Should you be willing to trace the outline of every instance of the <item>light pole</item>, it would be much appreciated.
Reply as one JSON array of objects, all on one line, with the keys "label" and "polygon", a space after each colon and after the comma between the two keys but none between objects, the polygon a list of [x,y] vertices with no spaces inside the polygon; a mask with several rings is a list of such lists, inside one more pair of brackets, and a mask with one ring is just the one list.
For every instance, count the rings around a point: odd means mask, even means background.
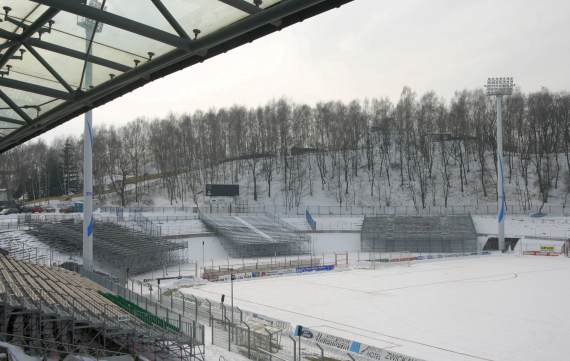
[{"label": "light pole", "polygon": [[512,94],[514,85],[512,77],[496,77],[492,78],[488,78],[486,87],[488,96],[495,96],[496,101],[497,125],[497,181],[498,203],[498,212],[497,216],[498,224],[498,247],[501,252],[505,251],[505,244],[504,221],[506,214],[506,208],[504,186],[503,159],[502,121],[502,102],[503,96],[507,96]]},{"label": "light pole", "polygon": [[231,322],[233,326],[234,320],[234,284],[235,276],[232,272],[231,277]]},{"label": "light pole", "polygon": [[[89,271],[93,271],[93,232],[94,228],[93,209],[92,159],[93,136],[92,125],[92,110],[85,112],[83,142],[84,140],[84,158],[83,171],[84,182],[83,223],[83,260],[84,268]],[[102,23],[99,23],[92,19],[84,17],[78,17],[77,25],[85,29],[86,53],[91,54],[91,45],[94,34],[102,31]],[[93,79],[92,64],[86,59],[84,74],[84,80],[85,88],[89,88],[92,84]],[[89,6],[101,9],[104,5],[98,0],[90,0]]]}]

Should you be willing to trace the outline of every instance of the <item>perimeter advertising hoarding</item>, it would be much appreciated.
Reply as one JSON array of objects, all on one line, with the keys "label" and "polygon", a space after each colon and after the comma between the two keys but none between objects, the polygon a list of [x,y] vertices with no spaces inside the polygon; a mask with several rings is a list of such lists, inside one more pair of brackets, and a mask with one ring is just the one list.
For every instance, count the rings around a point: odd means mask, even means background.
[{"label": "perimeter advertising hoarding", "polygon": [[294,336],[299,336],[297,330],[303,330],[301,335],[305,340],[315,342],[322,346],[327,346],[330,348],[335,349],[341,352],[350,352],[375,361],[421,361],[423,360],[396,352],[363,344],[357,341],[353,341],[340,337],[327,334],[314,330],[298,326],[294,330]]}]

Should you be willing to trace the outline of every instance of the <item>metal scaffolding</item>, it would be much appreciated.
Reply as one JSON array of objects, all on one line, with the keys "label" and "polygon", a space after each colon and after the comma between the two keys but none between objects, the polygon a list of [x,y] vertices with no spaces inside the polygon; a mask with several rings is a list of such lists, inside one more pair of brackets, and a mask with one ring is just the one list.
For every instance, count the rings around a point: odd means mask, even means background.
[{"label": "metal scaffolding", "polygon": [[[173,265],[188,263],[188,242],[175,242],[162,239],[158,228],[147,222],[143,223],[136,220],[112,221],[108,218],[95,223],[94,253],[95,263],[102,267],[108,272],[120,278],[159,269]],[[31,218],[27,232],[45,244],[64,253],[74,254],[82,250],[82,222],[78,219],[60,220],[56,218],[50,222],[49,218],[41,220]]]},{"label": "metal scaffolding", "polygon": [[361,233],[361,249],[365,252],[403,252],[442,253],[465,253],[477,251],[477,234],[470,215],[466,216],[391,216],[365,217]]},{"label": "metal scaffolding", "polygon": [[309,253],[309,237],[300,233],[294,228],[267,216],[230,216],[206,215],[202,213],[200,217],[207,227],[221,236],[222,240],[222,244],[230,256],[235,257],[255,257],[278,256],[304,254]]},{"label": "metal scaffolding", "polygon": [[203,329],[197,330],[197,324],[187,325],[179,320],[165,319],[142,308],[135,312],[109,300],[117,297],[129,305],[121,296],[105,297],[110,291],[73,272],[16,260],[0,255],[0,339],[22,347],[28,354],[47,357],[53,352],[68,354],[89,354],[95,356],[110,356],[118,354],[137,354],[163,359],[175,357],[184,360],[199,359],[203,361]]},{"label": "metal scaffolding", "polygon": [[[26,141],[94,108],[167,75],[196,64],[269,34],[349,2],[352,0],[266,0],[251,2],[243,0],[202,1],[188,7],[184,2],[146,1],[134,10],[129,2],[101,1],[101,7],[93,7],[89,1],[48,0],[23,0],[9,2],[1,15],[0,32],[0,125],[6,125],[0,132],[0,153]],[[107,30],[88,36],[77,24],[77,16],[100,26],[105,24]],[[92,84],[87,86],[84,77],[86,64],[93,64]],[[84,47],[86,42],[92,43],[90,51]]]}]

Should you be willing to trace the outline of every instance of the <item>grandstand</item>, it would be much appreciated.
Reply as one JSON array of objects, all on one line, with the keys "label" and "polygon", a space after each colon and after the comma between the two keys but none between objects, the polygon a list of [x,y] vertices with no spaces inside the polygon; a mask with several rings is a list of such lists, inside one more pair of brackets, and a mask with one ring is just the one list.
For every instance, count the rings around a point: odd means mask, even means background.
[{"label": "grandstand", "polygon": [[362,227],[361,236],[361,250],[368,252],[413,252],[430,253],[434,252],[441,253],[464,253],[477,251],[477,240],[476,231],[470,215],[465,216],[391,216],[365,217]]},{"label": "grandstand", "polygon": [[2,340],[23,347],[28,354],[46,357],[53,352],[61,354],[79,353],[97,356],[114,355],[118,353],[138,354],[162,358],[176,357],[186,361],[195,358],[202,358],[198,346],[204,342],[197,337],[196,326],[188,327],[179,320],[177,324],[168,318],[164,319],[130,303],[125,299],[74,272],[16,260],[0,254],[0,336]]},{"label": "grandstand", "polygon": [[[187,243],[179,243],[163,240],[161,236],[155,232],[147,233],[135,222],[114,222],[107,219],[95,223],[94,257],[97,263],[103,265],[112,273],[121,276],[127,273],[133,275],[176,264],[187,262]],[[80,252],[82,245],[82,223],[79,219],[52,220],[46,219],[40,222],[30,222],[30,228],[27,232],[46,244],[62,252],[74,254]]]},{"label": "grandstand", "polygon": [[201,219],[207,227],[221,236],[223,246],[228,254],[233,257],[253,258],[255,257],[278,256],[306,254],[309,250],[309,242],[310,238],[300,233],[293,227],[277,219],[266,216],[232,216],[210,215],[200,214]]}]

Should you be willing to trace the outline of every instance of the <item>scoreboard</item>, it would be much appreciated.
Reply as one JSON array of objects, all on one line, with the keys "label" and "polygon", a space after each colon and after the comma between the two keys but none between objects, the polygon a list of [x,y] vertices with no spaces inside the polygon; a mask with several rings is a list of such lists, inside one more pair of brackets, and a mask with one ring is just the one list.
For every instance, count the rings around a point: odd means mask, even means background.
[{"label": "scoreboard", "polygon": [[234,197],[239,196],[239,184],[206,184],[206,196],[215,197]]}]

